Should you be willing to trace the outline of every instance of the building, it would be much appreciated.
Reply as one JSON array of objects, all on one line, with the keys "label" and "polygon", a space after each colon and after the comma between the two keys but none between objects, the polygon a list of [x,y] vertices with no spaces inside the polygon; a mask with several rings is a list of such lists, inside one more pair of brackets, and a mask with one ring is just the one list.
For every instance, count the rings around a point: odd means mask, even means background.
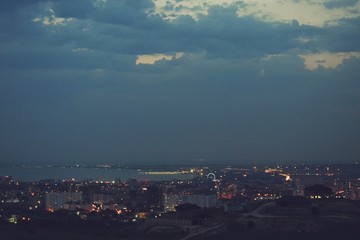
[{"label": "building", "polygon": [[164,211],[166,212],[170,211],[174,211],[176,206],[187,203],[194,204],[202,208],[205,208],[216,207],[217,197],[215,194],[191,194],[175,193],[172,193],[168,194],[164,194]]},{"label": "building", "polygon": [[82,201],[82,192],[47,192],[49,193],[45,193],[45,209],[48,211],[55,211],[60,209],[64,209],[65,204],[69,202],[77,202]]},{"label": "building", "polygon": [[94,203],[105,204],[105,203],[109,203],[115,201],[115,195],[113,194],[96,193],[95,194],[94,192],[91,196],[90,194],[90,201]]},{"label": "building", "polygon": [[323,185],[317,184],[315,185],[314,185],[307,187],[304,189],[305,197],[309,198],[314,199],[328,198],[333,195],[332,190],[332,189],[325,186]]}]

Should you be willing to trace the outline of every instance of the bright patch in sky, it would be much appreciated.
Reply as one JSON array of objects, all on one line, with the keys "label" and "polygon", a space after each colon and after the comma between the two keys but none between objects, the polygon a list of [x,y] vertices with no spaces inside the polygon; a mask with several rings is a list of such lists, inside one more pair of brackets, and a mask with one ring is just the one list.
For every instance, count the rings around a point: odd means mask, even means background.
[{"label": "bright patch in sky", "polygon": [[181,58],[183,55],[183,53],[176,53],[174,54],[160,54],[142,55],[138,55],[136,61],[136,65],[143,64],[154,64],[158,61],[165,60],[170,61],[174,59]]},{"label": "bright patch in sky", "polygon": [[49,25],[64,25],[69,22],[73,20],[74,19],[68,18],[70,19],[62,18],[53,16],[49,17],[51,18],[47,17],[42,18],[38,17],[33,20],[35,22],[39,22],[43,23],[43,24],[48,26]]},{"label": "bright patch in sky", "polygon": [[74,51],[72,52],[86,52],[91,51],[87,48],[77,48],[72,50]]},{"label": "bright patch in sky", "polygon": [[232,7],[236,8],[239,16],[254,16],[258,19],[266,21],[283,21],[288,22],[296,19],[300,24],[304,24],[316,26],[322,26],[325,24],[334,24],[338,20],[344,17],[350,18],[360,16],[360,2],[357,2],[354,6],[333,8],[326,8],[325,3],[328,2],[324,0],[310,1],[304,1],[284,0],[280,1],[258,0],[245,0],[241,1],[235,0],[200,0],[196,1],[190,0],[184,0],[180,1],[172,0],[154,0],[156,7],[156,12],[160,14],[165,14],[165,18],[169,19],[173,19],[183,15],[189,15],[196,19],[202,14],[207,14],[210,7],[218,5],[219,6]]},{"label": "bright patch in sky", "polygon": [[341,64],[346,59],[353,58],[360,58],[360,52],[350,52],[344,53],[346,52],[335,53],[324,52],[320,53],[316,53],[305,55],[301,55],[301,56],[304,60],[305,67],[310,70],[315,70],[321,66],[321,67],[328,68],[335,68]]}]

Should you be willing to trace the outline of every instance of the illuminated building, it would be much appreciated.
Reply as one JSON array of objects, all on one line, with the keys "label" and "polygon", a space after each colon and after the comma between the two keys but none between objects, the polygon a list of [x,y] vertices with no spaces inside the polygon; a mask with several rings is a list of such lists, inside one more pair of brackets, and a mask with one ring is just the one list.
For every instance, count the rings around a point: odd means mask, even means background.
[{"label": "illuminated building", "polygon": [[50,193],[45,193],[45,207],[47,211],[54,211],[65,208],[64,207],[65,203],[70,202],[75,202],[82,201],[82,192],[48,192]]}]

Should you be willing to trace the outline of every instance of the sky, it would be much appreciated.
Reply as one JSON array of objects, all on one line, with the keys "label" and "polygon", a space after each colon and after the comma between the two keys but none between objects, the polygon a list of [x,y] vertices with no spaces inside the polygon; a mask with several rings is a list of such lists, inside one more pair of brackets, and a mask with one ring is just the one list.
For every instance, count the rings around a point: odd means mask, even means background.
[{"label": "sky", "polygon": [[360,161],[360,1],[355,0],[96,0],[0,0],[0,163],[133,163],[137,164],[228,163],[246,164],[250,163],[351,162]]}]

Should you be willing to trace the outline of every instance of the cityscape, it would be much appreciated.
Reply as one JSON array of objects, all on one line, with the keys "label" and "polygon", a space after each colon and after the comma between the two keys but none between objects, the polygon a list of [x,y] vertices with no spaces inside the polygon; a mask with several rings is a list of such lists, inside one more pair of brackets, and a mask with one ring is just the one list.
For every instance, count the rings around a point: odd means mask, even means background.
[{"label": "cityscape", "polygon": [[355,239],[360,237],[360,0],[0,0],[0,240],[324,240]]},{"label": "cityscape", "polygon": [[[151,176],[162,174],[168,176],[169,180],[157,181],[146,179],[124,179],[116,178],[111,181],[66,179],[45,179],[37,181],[20,181],[10,176],[0,176],[0,198],[1,234],[6,238],[22,239],[26,236],[30,239],[49,239],[50,229],[56,234],[52,239],[71,239],[81,235],[84,239],[158,239],[162,238],[185,239],[219,239],[225,236],[232,238],[238,235],[255,237],[267,236],[274,239],[280,236],[317,237],[326,235],[328,239],[358,233],[360,224],[360,163],[352,164],[320,164],[223,166],[219,165],[203,166],[121,166],[121,168],[142,170]],[[119,169],[119,165],[45,165],[37,165],[36,168],[82,168]],[[171,179],[174,174],[184,174],[183,180]],[[343,231],[333,232],[334,227]]]}]

